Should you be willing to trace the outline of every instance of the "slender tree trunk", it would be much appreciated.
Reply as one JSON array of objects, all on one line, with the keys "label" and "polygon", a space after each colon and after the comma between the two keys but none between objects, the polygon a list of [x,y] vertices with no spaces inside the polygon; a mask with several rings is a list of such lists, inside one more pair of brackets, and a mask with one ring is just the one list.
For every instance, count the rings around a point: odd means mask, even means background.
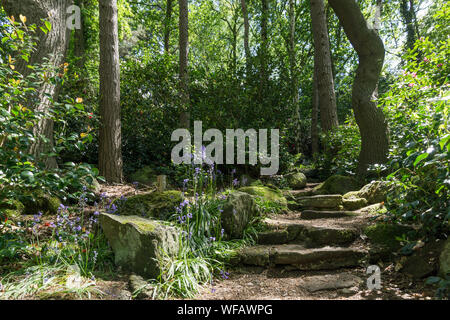
[{"label": "slender tree trunk", "polygon": [[105,177],[106,181],[118,183],[123,182],[123,174],[122,170],[123,166],[121,150],[121,129],[120,106],[120,75],[118,33],[118,23],[117,0],[99,0],[100,51],[100,64],[99,68],[100,78],[100,99],[99,108],[101,121],[99,135],[99,170],[101,175]]},{"label": "slender tree trunk", "polygon": [[357,69],[352,92],[352,103],[355,116],[361,135],[362,143],[357,172],[359,176],[364,176],[369,165],[385,163],[387,158],[389,143],[387,123],[381,109],[377,108],[376,97],[375,93],[383,63],[385,53],[383,43],[376,30],[370,28],[367,23],[357,3],[353,0],[328,0],[340,21],[348,38],[358,55],[359,59],[359,64]]},{"label": "slender tree trunk", "polygon": [[268,0],[261,0],[262,7],[261,22],[261,36],[260,59],[260,65],[261,71],[260,69],[261,85],[260,83],[261,97],[264,93],[267,85],[268,80],[267,75],[267,58],[268,36],[268,31],[267,27],[268,21]]},{"label": "slender tree trunk", "polygon": [[247,77],[249,76],[250,70],[250,57],[249,36],[249,21],[247,9],[246,2],[245,0],[241,0],[241,5],[244,22],[244,47],[246,63],[246,67]]},{"label": "slender tree trunk", "polygon": [[189,100],[188,81],[188,71],[187,67],[188,61],[188,0],[180,0],[179,3],[179,67],[180,89],[181,105],[180,124],[182,128],[189,128],[190,126]]},{"label": "slender tree trunk", "polygon": [[326,132],[339,125],[338,124],[336,101],[333,78],[329,40],[326,22],[326,18],[324,4],[323,0],[310,0],[310,4],[311,14],[315,53],[314,54],[314,66],[317,78],[320,111],[322,130]]},{"label": "slender tree trunk", "polygon": [[295,144],[296,152],[299,153],[301,149],[301,135],[302,135],[300,123],[301,118],[299,106],[299,94],[296,64],[295,39],[295,0],[289,0],[289,34],[288,51],[290,70],[291,91],[292,103],[294,107],[294,112],[295,130]]},{"label": "slender tree trunk", "polygon": [[85,30],[84,23],[84,14],[83,16],[84,2],[86,0],[75,0],[75,4],[79,6],[81,10],[81,25],[80,23],[81,28],[79,29],[75,29],[74,31],[75,35],[75,40],[74,55],[78,58],[77,63],[77,67],[81,69],[85,66],[86,44],[85,36],[84,34]]},{"label": "slender tree trunk", "polygon": [[311,127],[311,140],[312,154],[313,156],[319,152],[319,132],[318,123],[319,103],[318,86],[316,77],[316,73],[314,70],[313,77],[313,85],[312,104]]},{"label": "slender tree trunk", "polygon": [[[38,41],[36,49],[32,54],[28,62],[18,58],[16,66],[16,70],[24,76],[30,75],[31,70],[26,66],[36,64],[40,64],[44,63],[44,58],[49,58],[49,64],[58,67],[63,64],[68,47],[70,34],[66,26],[66,9],[72,2],[69,0],[4,0],[0,0],[8,16],[14,16],[17,22],[20,15],[26,16],[28,24],[42,25],[41,19],[49,21],[53,27],[46,35],[38,28]],[[53,131],[53,121],[47,117],[39,120],[34,129],[34,134],[49,140],[46,144],[43,139],[38,139],[30,148],[29,152],[35,157],[37,161],[42,161],[47,169],[56,168],[57,164],[55,157],[44,157],[41,153],[48,153],[52,152],[54,144]],[[37,93],[41,102],[33,108],[40,112],[47,112],[51,106],[53,101],[57,100],[60,85],[49,82],[46,82],[41,85]],[[54,77],[53,73],[49,78]]]},{"label": "slender tree trunk", "polygon": [[173,5],[173,0],[167,0],[166,5],[166,13],[164,25],[164,50],[166,54],[169,54],[170,44],[170,25],[172,13]]},{"label": "slender tree trunk", "polygon": [[406,43],[408,48],[412,50],[414,48],[414,44],[417,39],[416,38],[413,21],[415,14],[413,3],[412,1],[405,0],[401,0],[400,7],[400,11],[404,22],[406,27],[406,31],[407,39]]}]

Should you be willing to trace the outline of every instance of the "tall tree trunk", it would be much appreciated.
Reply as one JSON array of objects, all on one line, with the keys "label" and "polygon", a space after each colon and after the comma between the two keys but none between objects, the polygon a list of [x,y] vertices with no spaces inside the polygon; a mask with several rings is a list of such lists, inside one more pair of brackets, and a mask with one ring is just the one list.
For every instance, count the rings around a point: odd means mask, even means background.
[{"label": "tall tree trunk", "polygon": [[292,103],[294,107],[295,135],[295,144],[296,152],[299,153],[301,148],[301,131],[300,122],[301,118],[299,106],[299,94],[296,65],[295,38],[295,0],[289,0],[289,36],[288,51],[290,70],[291,91]]},{"label": "tall tree trunk", "polygon": [[173,0],[167,0],[166,5],[166,12],[164,24],[164,50],[166,54],[169,54],[170,38],[170,25],[172,13],[173,5]]},{"label": "tall tree trunk", "polygon": [[406,27],[406,31],[407,39],[406,43],[408,48],[412,50],[414,48],[414,44],[416,40],[416,37],[414,27],[414,22],[413,20],[415,16],[414,6],[412,1],[405,0],[401,0],[400,7],[400,11],[404,22]]},{"label": "tall tree trunk", "polygon": [[326,22],[326,18],[324,4],[323,0],[310,0],[310,5],[315,52],[314,53],[314,65],[318,89],[321,122],[322,130],[326,132],[339,125],[338,124],[336,101],[333,78],[329,40]]},{"label": "tall tree trunk", "polygon": [[182,128],[189,128],[190,126],[189,100],[188,81],[188,71],[187,67],[188,61],[188,0],[179,0],[179,67],[180,89],[181,105],[180,124]]},{"label": "tall tree trunk", "polygon": [[[64,62],[69,42],[70,33],[66,25],[66,9],[73,2],[69,0],[0,0],[8,16],[14,16],[17,21],[20,15],[26,16],[28,24],[42,25],[41,19],[49,21],[52,26],[51,30],[46,35],[38,28],[38,41],[36,49],[31,55],[29,62],[19,59],[15,70],[25,76],[29,75],[31,70],[26,66],[36,64],[42,64],[45,58],[49,58],[49,64],[58,67]],[[53,120],[46,118],[39,120],[34,129],[35,136],[41,136],[48,140],[46,144],[43,139],[38,139],[30,148],[29,152],[35,157],[37,161],[42,161],[47,169],[56,168],[57,164],[55,157],[44,157],[41,153],[48,153],[52,152],[54,144],[53,133]],[[41,102],[33,108],[40,112],[47,112],[51,106],[51,100],[56,101],[58,96],[60,85],[46,82],[38,89],[38,95]],[[49,78],[54,77],[53,73]]]},{"label": "tall tree trunk", "polygon": [[247,9],[246,2],[245,0],[241,0],[241,5],[244,22],[244,47],[246,63],[246,67],[247,77],[249,76],[250,70],[250,57],[249,36],[249,21]]},{"label": "tall tree trunk", "polygon": [[376,97],[375,91],[379,80],[379,76],[383,65],[385,52],[383,43],[376,30],[370,28],[367,23],[357,3],[353,0],[328,0],[339,19],[349,40],[359,56],[359,63],[354,81],[352,92],[352,104],[356,120],[360,130],[362,143],[357,172],[359,176],[364,176],[369,165],[386,162],[388,153],[389,143],[387,123],[381,109],[377,108]]},{"label": "tall tree trunk", "polygon": [[260,74],[261,79],[260,85],[261,95],[262,97],[265,92],[268,80],[267,73],[267,65],[268,35],[268,31],[267,27],[268,21],[268,0],[261,0],[262,7],[261,22],[261,36],[260,59],[260,69],[261,67]]},{"label": "tall tree trunk", "polygon": [[319,152],[319,133],[318,122],[319,104],[318,85],[316,77],[316,73],[314,70],[313,77],[313,85],[312,104],[311,127],[311,142],[312,154],[313,156]]},{"label": "tall tree trunk", "polygon": [[119,56],[118,33],[118,23],[117,0],[99,0],[100,53],[100,63],[99,67],[100,79],[100,100],[99,107],[101,122],[99,136],[99,170],[101,175],[105,177],[106,181],[119,183],[123,181],[123,166],[121,150],[121,129],[120,106],[120,73]]},{"label": "tall tree trunk", "polygon": [[86,0],[75,0],[75,4],[80,7],[81,11],[81,15],[80,19],[81,19],[80,29],[75,29],[74,31],[75,35],[75,39],[74,54],[78,59],[76,64],[78,68],[82,69],[85,65],[86,46],[86,42],[84,32],[85,32],[84,19],[83,11],[84,7],[84,1]]}]

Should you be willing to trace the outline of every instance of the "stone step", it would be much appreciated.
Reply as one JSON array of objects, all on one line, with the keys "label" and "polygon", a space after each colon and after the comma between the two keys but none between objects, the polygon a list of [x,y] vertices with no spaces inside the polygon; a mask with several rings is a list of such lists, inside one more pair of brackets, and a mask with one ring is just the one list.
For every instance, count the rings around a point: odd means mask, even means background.
[{"label": "stone step", "polygon": [[354,241],[359,236],[359,232],[355,227],[337,223],[332,220],[310,221],[306,220],[275,218],[276,219],[266,218],[263,222],[269,230],[258,235],[258,244],[274,244],[301,243],[309,247],[319,247],[325,245],[339,245],[348,244]]},{"label": "stone step", "polygon": [[242,249],[239,254],[239,259],[240,263],[247,265],[265,266],[282,265],[288,265],[295,269],[302,270],[329,270],[347,267],[353,267],[361,265],[362,261],[366,257],[366,252],[360,249],[354,248],[330,247],[326,247],[311,249],[300,245],[289,244],[285,245],[276,245],[272,246],[266,245],[261,245]]},{"label": "stone step", "polygon": [[355,217],[361,215],[357,212],[353,211],[342,211],[312,210],[305,210],[301,212],[301,219],[310,220],[317,219],[336,218],[351,217]]},{"label": "stone step", "polygon": [[302,210],[300,209],[306,210],[310,209],[329,210],[343,210],[343,204],[342,195],[317,195],[315,196],[306,196],[296,197],[294,201],[289,201],[288,205],[289,209],[294,210]]}]

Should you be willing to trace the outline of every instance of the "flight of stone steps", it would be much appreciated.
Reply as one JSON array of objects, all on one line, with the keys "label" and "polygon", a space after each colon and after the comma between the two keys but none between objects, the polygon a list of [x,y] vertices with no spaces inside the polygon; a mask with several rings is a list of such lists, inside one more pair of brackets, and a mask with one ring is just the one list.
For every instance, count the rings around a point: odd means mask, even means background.
[{"label": "flight of stone steps", "polygon": [[270,216],[263,221],[267,229],[258,235],[257,245],[245,248],[239,253],[239,260],[240,264],[266,267],[285,266],[293,270],[313,271],[318,270],[330,270],[347,267],[357,267],[365,263],[368,251],[361,235],[362,229],[367,225],[368,216],[365,212],[366,208],[354,211],[344,210],[342,195],[310,195],[313,185],[308,185],[309,188],[288,192],[288,198],[290,202],[290,213]]}]

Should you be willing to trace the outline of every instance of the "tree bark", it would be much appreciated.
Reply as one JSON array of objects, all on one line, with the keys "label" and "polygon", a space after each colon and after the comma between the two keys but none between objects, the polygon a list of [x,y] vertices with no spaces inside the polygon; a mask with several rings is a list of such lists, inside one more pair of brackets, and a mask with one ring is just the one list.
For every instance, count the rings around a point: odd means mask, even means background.
[{"label": "tree bark", "polygon": [[173,5],[173,0],[167,0],[166,5],[166,13],[164,25],[164,50],[166,54],[169,54],[170,44],[170,25],[172,13]]},{"label": "tree bark", "polygon": [[261,71],[260,69],[261,85],[260,83],[261,96],[264,94],[268,80],[267,73],[267,58],[268,36],[268,31],[267,27],[268,21],[268,0],[261,0],[262,7],[261,18],[261,36],[260,59],[260,65]]},{"label": "tree bark", "polygon": [[247,77],[249,76],[250,70],[250,57],[249,36],[249,21],[247,9],[246,2],[245,0],[241,0],[241,5],[244,22],[244,49],[245,53],[246,67]]},{"label": "tree bark", "polygon": [[84,21],[83,8],[84,10],[84,1],[86,0],[75,0],[75,4],[79,6],[81,10],[81,28],[79,29],[75,29],[74,31],[75,35],[75,41],[74,54],[78,59],[76,63],[78,68],[84,68],[85,64],[86,48],[86,41],[84,33],[85,32]]},{"label": "tree bark", "polygon": [[405,0],[401,0],[400,7],[400,11],[404,22],[406,27],[406,31],[407,39],[406,43],[408,48],[412,50],[414,48],[414,44],[416,40],[416,38],[413,21],[415,14],[413,3],[412,1]]},{"label": "tree bark", "polygon": [[120,73],[119,56],[118,33],[118,23],[117,0],[99,0],[100,53],[100,64],[99,68],[100,78],[100,100],[99,109],[101,122],[99,136],[99,167],[100,175],[104,176],[107,182],[114,183],[118,183],[123,182],[123,166],[121,148],[121,129],[120,106]]},{"label": "tree bark", "polygon": [[182,128],[190,128],[190,119],[189,106],[190,102],[188,86],[188,68],[187,70],[188,62],[188,0],[179,0],[179,67],[180,89],[181,105],[180,124]]},{"label": "tree bark", "polygon": [[[42,25],[41,19],[49,21],[52,26],[51,30],[46,34],[38,28],[37,31],[38,40],[36,50],[32,53],[28,62],[18,59],[15,69],[25,77],[31,73],[31,69],[27,68],[28,65],[38,64],[40,65],[44,63],[44,58],[49,58],[48,63],[53,66],[58,67],[62,65],[64,61],[68,47],[70,33],[68,28],[66,28],[66,9],[73,2],[69,0],[0,0],[7,14],[14,17],[18,21],[20,15],[26,16],[28,24]],[[47,143],[42,139],[38,139],[30,148],[29,152],[35,157],[36,161],[42,161],[47,169],[56,168],[57,164],[55,157],[44,157],[41,153],[48,153],[52,152],[54,144],[53,133],[53,121],[45,117],[38,121],[34,129],[34,135],[48,139]],[[50,109],[52,102],[57,100],[60,84],[56,85],[47,81],[41,85],[37,93],[41,102],[33,108],[37,111],[45,113]],[[50,73],[49,78],[56,76]]]},{"label": "tree bark", "polygon": [[318,123],[319,103],[318,86],[316,77],[316,73],[314,71],[313,78],[313,85],[312,104],[311,127],[311,151],[313,156],[319,152],[319,132]]},{"label": "tree bark", "polygon": [[328,0],[340,21],[348,38],[358,55],[359,59],[359,63],[354,81],[352,92],[352,104],[355,116],[361,135],[361,148],[357,173],[360,177],[366,175],[368,166],[374,164],[381,164],[386,162],[389,147],[389,143],[387,123],[381,109],[377,108],[377,104],[374,100],[377,98],[375,93],[383,63],[385,53],[383,43],[376,30],[369,27],[357,3],[353,0]]},{"label": "tree bark", "polygon": [[325,9],[323,0],[310,0],[310,5],[315,52],[314,55],[314,67],[316,71],[320,111],[321,125],[324,132],[330,131],[333,128],[338,126],[336,99],[334,87],[329,40],[326,21]]}]

